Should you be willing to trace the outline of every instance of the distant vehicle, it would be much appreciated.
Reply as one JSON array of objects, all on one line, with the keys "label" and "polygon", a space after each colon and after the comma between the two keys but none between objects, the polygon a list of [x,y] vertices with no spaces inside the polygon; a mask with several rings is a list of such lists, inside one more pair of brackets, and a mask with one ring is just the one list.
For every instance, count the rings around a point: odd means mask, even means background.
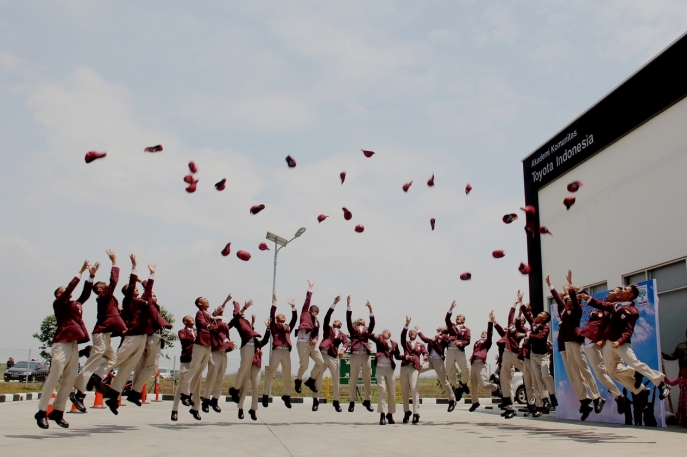
[{"label": "distant vehicle", "polygon": [[160,375],[160,378],[163,379],[169,379],[173,378],[173,374],[171,369],[167,368],[160,367],[158,370]]},{"label": "distant vehicle", "polygon": [[7,382],[14,380],[33,382],[42,382],[47,378],[49,371],[49,366],[40,362],[34,361],[29,362],[27,361],[20,361],[15,363],[15,365],[4,373],[4,381]]},{"label": "distant vehicle", "polygon": [[[516,370],[513,374],[511,382],[511,388],[514,393],[514,399],[520,404],[527,404],[527,398],[523,378],[522,372]],[[497,392],[497,396],[501,397],[500,379],[498,374],[492,374],[490,378],[490,382],[497,384],[498,388]]]}]

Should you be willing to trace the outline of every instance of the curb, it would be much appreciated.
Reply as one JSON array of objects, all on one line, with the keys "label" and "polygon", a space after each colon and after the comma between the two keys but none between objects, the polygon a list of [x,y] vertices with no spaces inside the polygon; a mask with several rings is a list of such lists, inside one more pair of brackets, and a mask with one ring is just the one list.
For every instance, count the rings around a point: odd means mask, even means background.
[{"label": "curb", "polygon": [[4,394],[0,394],[0,403],[15,402],[30,400],[36,400],[41,398],[41,392],[33,392],[31,393]]}]

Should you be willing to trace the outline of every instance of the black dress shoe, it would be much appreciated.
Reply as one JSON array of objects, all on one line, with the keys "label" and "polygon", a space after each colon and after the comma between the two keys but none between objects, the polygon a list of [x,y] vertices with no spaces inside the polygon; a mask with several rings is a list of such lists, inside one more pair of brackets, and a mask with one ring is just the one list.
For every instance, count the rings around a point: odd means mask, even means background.
[{"label": "black dress shoe", "polygon": [[542,415],[542,411],[541,408],[536,408],[532,415],[532,417],[534,417],[536,418],[541,416]]},{"label": "black dress shoe", "polygon": [[552,408],[556,408],[558,405],[558,403],[555,394],[550,394],[550,404]]},{"label": "black dress shoe", "polygon": [[395,422],[391,413],[387,413],[386,418],[388,424],[395,424]]},{"label": "black dress shoe", "polygon": [[528,417],[532,415],[535,410],[535,409],[534,405],[528,405],[526,412],[524,414],[525,417]]},{"label": "black dress shoe", "polygon": [[242,420],[243,418],[244,420],[244,413],[243,409],[238,409],[238,418]]},{"label": "black dress shoe", "polygon": [[110,389],[107,394],[107,399],[105,403],[109,408],[114,415],[118,415],[119,399],[119,392]]},{"label": "black dress shoe", "polygon": [[505,419],[511,419],[517,415],[517,413],[513,410],[509,410],[506,412]]},{"label": "black dress shoe", "polygon": [[473,403],[469,409],[469,412],[474,412],[475,410],[479,408],[480,404],[479,402],[475,402],[477,403]]},{"label": "black dress shoe", "polygon": [[418,414],[414,414],[412,420],[412,424],[417,424],[419,423],[420,415]]},{"label": "black dress shoe", "polygon": [[251,418],[253,421],[257,421],[257,418],[256,411],[251,409],[250,411],[249,409],[249,414]]},{"label": "black dress shoe", "polygon": [[47,418],[46,412],[44,411],[39,411],[35,414],[34,418],[36,419],[37,423],[38,426],[43,429],[47,429],[49,428],[49,424]]},{"label": "black dress shoe", "polygon": [[373,408],[372,408],[370,400],[364,400],[362,404],[369,412],[373,412]]},{"label": "black dress shoe", "polygon": [[313,402],[312,411],[318,411],[319,405],[319,400],[317,397],[313,397]]},{"label": "black dress shoe", "polygon": [[203,398],[201,402],[201,408],[204,413],[209,413],[209,409],[210,401],[211,400]]},{"label": "black dress shoe", "polygon": [[458,385],[460,386],[458,388],[454,388],[454,394],[456,398],[456,401],[460,401],[462,399],[464,392],[462,385]]},{"label": "black dress shoe", "polygon": [[582,400],[580,410],[579,410],[582,415],[581,417],[581,421],[583,421],[587,419],[589,415],[594,409],[591,405],[592,401],[590,400]]},{"label": "black dress shoe", "polygon": [[291,407],[290,396],[283,395],[281,398],[284,403],[286,407],[290,409]]},{"label": "black dress shoe", "polygon": [[349,405],[348,411],[351,412],[353,412],[355,407],[355,402],[350,402]]},{"label": "black dress shoe", "polygon": [[307,387],[313,392],[316,393],[318,392],[316,385],[316,381],[312,378],[310,378],[303,384]]},{"label": "black dress shoe", "polygon": [[342,412],[342,407],[341,409],[339,401],[333,401],[332,406],[333,404],[334,409],[338,412]]},{"label": "black dress shoe", "polygon": [[212,398],[210,401],[210,405],[215,412],[220,413],[221,413],[221,409],[218,404],[218,399],[216,398]]},{"label": "black dress shoe", "polygon": [[70,401],[74,404],[78,411],[85,413],[87,410],[84,404],[83,403],[83,399],[85,398],[85,394],[77,390],[76,392],[70,392],[69,397]]},{"label": "black dress shoe", "polygon": [[664,400],[666,398],[670,395],[670,390],[668,386],[665,382],[666,381],[662,381],[660,385],[658,386],[659,392],[659,398],[660,400]]},{"label": "black dress shoe", "polygon": [[505,410],[501,413],[501,417],[506,417],[508,415],[509,411],[510,410],[504,409]]},{"label": "black dress shoe", "polygon": [[295,390],[297,393],[301,393],[302,389],[301,388],[302,380],[298,379],[295,379],[294,384]]},{"label": "black dress shoe", "polygon": [[65,428],[69,428],[69,424],[65,421],[63,417],[64,413],[63,411],[54,410],[49,414],[47,415],[47,419],[52,420],[57,423],[60,427]]},{"label": "black dress shoe", "polygon": [[201,420],[201,417],[198,410],[191,409],[190,411],[189,409],[189,413],[193,416],[195,420]]},{"label": "black dress shoe", "polygon": [[132,389],[127,396],[127,401],[128,401],[135,404],[140,407],[142,406],[142,402],[141,400],[142,398],[141,393],[137,392]]},{"label": "black dress shoe", "polygon": [[447,411],[450,412],[454,411],[456,404],[457,403],[453,400],[450,400],[449,402]]},{"label": "black dress shoe", "polygon": [[269,399],[268,395],[263,395],[262,398],[262,406],[266,408],[268,407],[269,403]]},{"label": "black dress shoe", "polygon": [[171,414],[171,420],[174,421],[178,421],[178,412],[176,411],[172,411]]},{"label": "black dress shoe", "polygon": [[622,416],[625,412],[625,398],[622,394],[615,399],[617,407],[617,413]]},{"label": "black dress shoe", "polygon": [[380,418],[379,424],[382,425],[386,425],[386,417],[384,413],[381,413]]},{"label": "black dress shoe", "polygon": [[192,405],[191,395],[189,394],[185,394],[181,393],[180,396],[181,403],[185,406],[187,406],[187,407]]},{"label": "black dress shoe", "polygon": [[229,389],[229,393],[233,402],[238,403],[240,399],[240,390],[237,389],[233,387],[232,387],[230,388]]},{"label": "black dress shoe", "polygon": [[602,411],[606,400],[600,397],[599,398],[593,400],[594,406],[594,412],[599,415]]},{"label": "black dress shoe", "polygon": [[404,414],[403,423],[406,424],[408,423],[410,418],[412,414],[411,411],[406,411]]},{"label": "black dress shoe", "polygon": [[460,383],[460,385],[465,394],[470,394],[470,389],[468,385],[463,383]]}]

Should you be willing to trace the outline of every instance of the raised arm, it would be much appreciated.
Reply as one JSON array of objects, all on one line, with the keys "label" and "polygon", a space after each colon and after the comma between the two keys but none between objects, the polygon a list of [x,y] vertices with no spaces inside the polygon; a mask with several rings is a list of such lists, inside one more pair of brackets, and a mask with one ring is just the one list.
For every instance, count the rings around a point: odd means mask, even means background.
[{"label": "raised arm", "polygon": [[266,321],[266,328],[265,333],[259,344],[259,348],[261,348],[268,344],[270,340],[270,328],[271,324],[269,320],[267,323]]},{"label": "raised arm", "polygon": [[309,312],[310,302],[311,304],[312,289],[314,285],[315,284],[311,283],[308,279],[308,289],[302,310],[302,314]]},{"label": "raised arm", "polygon": [[110,249],[109,248],[106,252],[111,261],[112,266],[111,269],[109,288],[108,292],[110,296],[113,296],[118,283],[120,270],[117,264],[117,260],[115,252]]},{"label": "raised arm", "polygon": [[408,327],[411,321],[410,317],[406,316],[406,322],[404,327],[401,333],[401,343],[405,351],[407,347],[407,338],[406,338],[408,330]]},{"label": "raised arm", "polygon": [[613,305],[609,303],[601,301],[585,293],[579,293],[578,297],[587,301],[587,305],[600,310],[609,312],[613,311]]},{"label": "raised arm", "polygon": [[522,313],[527,321],[531,328],[534,324],[534,321],[531,310],[531,305],[527,304],[529,305],[524,305],[521,307]]},{"label": "raised arm", "polygon": [[486,340],[490,343],[491,343],[493,334],[494,323],[491,321],[489,321],[487,331],[487,336]]},{"label": "raised arm", "polygon": [[373,312],[371,303],[367,300],[366,306],[369,310],[370,323],[368,328],[368,332],[372,333],[374,329],[375,325],[375,317]]},{"label": "raised arm", "polygon": [[428,343],[432,341],[431,339],[426,337],[422,332],[419,332],[418,335],[423,342]]},{"label": "raised arm", "polygon": [[347,306],[346,317],[347,329],[352,336],[354,328],[352,321],[352,310],[350,305],[351,299],[351,298],[350,294],[347,298]]},{"label": "raised arm", "polygon": [[96,262],[94,266],[89,268],[89,279],[84,283],[84,287],[80,296],[77,301],[83,305],[90,297],[93,289],[95,275],[99,267],[99,263]]},{"label": "raised arm", "polygon": [[291,320],[289,324],[289,329],[295,329],[296,324],[297,320],[297,311],[295,306],[295,302],[292,300],[288,303],[291,305],[292,311],[292,316]]},{"label": "raised arm", "polygon": [[156,269],[156,264],[148,264],[149,272],[149,277],[147,281],[144,289],[144,293],[141,299],[147,300],[151,298],[153,289],[154,281],[154,277]]},{"label": "raised arm", "polygon": [[457,336],[454,331],[454,327],[452,321],[452,311],[456,305],[456,301],[454,300],[451,305],[449,310],[446,314],[445,319],[445,323],[447,327],[449,334],[453,336]]},{"label": "raised arm", "polygon": [[277,328],[281,328],[281,324],[278,323],[275,318],[277,305],[277,298],[276,293],[273,293],[273,300],[272,305],[270,311],[270,322],[272,327]]}]

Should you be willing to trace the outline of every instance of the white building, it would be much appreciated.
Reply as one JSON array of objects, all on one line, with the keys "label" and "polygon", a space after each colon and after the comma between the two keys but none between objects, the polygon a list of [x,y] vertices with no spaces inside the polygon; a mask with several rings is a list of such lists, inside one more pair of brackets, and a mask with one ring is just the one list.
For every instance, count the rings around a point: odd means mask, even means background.
[{"label": "white building", "polygon": [[[684,341],[687,325],[687,144],[687,35],[684,35],[523,160],[526,203],[537,208],[537,216],[528,219],[534,223],[535,235],[528,238],[528,254],[530,266],[530,296],[533,308],[542,309],[548,302],[550,294],[543,281],[545,275],[550,273],[553,285],[562,286],[568,268],[572,270],[575,285],[592,286],[593,292],[648,279],[656,279],[659,293],[659,319],[663,352],[671,353],[677,343]],[[565,187],[576,180],[584,184],[576,193],[570,193]],[[562,201],[571,195],[577,199],[568,211]],[[554,235],[539,235],[537,228],[546,226]]]}]

